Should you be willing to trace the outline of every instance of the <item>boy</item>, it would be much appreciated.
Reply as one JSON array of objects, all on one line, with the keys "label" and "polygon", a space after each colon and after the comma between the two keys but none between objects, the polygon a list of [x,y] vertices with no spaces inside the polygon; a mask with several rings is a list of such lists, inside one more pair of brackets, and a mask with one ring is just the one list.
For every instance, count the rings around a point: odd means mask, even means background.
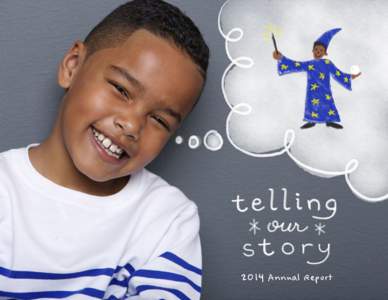
[{"label": "boy", "polygon": [[336,28],[326,32],[314,42],[313,51],[314,60],[302,62],[298,62],[287,58],[277,51],[274,51],[273,55],[274,59],[278,60],[278,71],[279,75],[290,74],[288,73],[305,71],[308,73],[308,77],[306,99],[304,119],[307,122],[300,128],[305,129],[313,127],[318,123],[326,123],[327,126],[337,129],[341,129],[344,127],[340,123],[340,118],[333,99],[330,84],[330,74],[339,83],[344,87],[351,90],[351,80],[357,78],[361,73],[353,75],[345,73],[337,69],[333,63],[328,59],[322,59],[323,56],[327,55],[327,49],[332,37],[342,29]]},{"label": "boy", "polygon": [[0,154],[0,299],[54,299],[58,298],[85,299],[200,299],[201,287],[202,263],[199,233],[199,219],[196,205],[181,192],[144,167],[156,157],[196,103],[205,82],[208,63],[209,50],[197,28],[190,19],[175,7],[160,0],[134,0],[119,7],[98,24],[89,34],[84,42],[78,41],[68,50],[60,64],[58,72],[58,83],[66,90],[51,135],[41,143],[35,143],[22,148],[8,150]]}]

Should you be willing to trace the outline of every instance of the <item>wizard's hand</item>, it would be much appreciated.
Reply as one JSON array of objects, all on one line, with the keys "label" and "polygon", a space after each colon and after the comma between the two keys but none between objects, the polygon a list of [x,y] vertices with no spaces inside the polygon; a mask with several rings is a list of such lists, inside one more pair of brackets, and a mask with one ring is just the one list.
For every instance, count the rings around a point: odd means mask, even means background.
[{"label": "wizard's hand", "polygon": [[359,74],[353,74],[352,73],[351,78],[354,79],[360,76],[361,74],[361,72],[357,73]]},{"label": "wizard's hand", "polygon": [[273,58],[276,60],[280,60],[282,58],[282,54],[278,51],[274,51],[273,54]]}]

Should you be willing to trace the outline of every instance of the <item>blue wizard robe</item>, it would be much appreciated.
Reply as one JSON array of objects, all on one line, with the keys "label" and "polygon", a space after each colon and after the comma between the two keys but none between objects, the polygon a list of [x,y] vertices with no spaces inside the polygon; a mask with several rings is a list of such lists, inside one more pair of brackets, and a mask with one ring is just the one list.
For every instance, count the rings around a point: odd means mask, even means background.
[{"label": "blue wizard robe", "polygon": [[278,74],[283,75],[295,72],[307,71],[307,87],[305,103],[304,121],[315,123],[332,122],[341,122],[340,117],[334,102],[330,84],[330,77],[332,77],[346,89],[351,90],[351,74],[345,73],[341,71],[328,59],[317,59],[301,62],[295,61],[284,56],[278,61]]}]

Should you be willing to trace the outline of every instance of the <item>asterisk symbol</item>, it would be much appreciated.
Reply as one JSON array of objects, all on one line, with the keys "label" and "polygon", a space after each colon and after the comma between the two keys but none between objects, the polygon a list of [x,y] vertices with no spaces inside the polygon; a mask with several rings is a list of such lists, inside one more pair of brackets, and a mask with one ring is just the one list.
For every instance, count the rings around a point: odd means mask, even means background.
[{"label": "asterisk symbol", "polygon": [[249,223],[250,227],[249,231],[253,231],[253,234],[256,235],[256,232],[259,230],[261,230],[257,225],[260,223],[254,219],[253,218],[252,222]]},{"label": "asterisk symbol", "polygon": [[319,236],[322,234],[323,234],[327,233],[322,229],[326,227],[327,226],[321,223],[317,223],[319,224],[315,224],[315,232],[316,230]]}]

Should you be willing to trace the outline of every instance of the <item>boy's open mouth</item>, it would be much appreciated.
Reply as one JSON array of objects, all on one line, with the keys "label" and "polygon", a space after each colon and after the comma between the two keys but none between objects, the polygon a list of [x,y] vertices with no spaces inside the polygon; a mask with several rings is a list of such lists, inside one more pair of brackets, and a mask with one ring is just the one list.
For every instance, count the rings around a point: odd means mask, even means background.
[{"label": "boy's open mouth", "polygon": [[112,142],[112,140],[107,137],[102,133],[97,130],[92,126],[91,127],[94,139],[100,147],[109,157],[113,158],[117,161],[119,161],[129,157],[128,153],[123,149],[117,145]]}]

